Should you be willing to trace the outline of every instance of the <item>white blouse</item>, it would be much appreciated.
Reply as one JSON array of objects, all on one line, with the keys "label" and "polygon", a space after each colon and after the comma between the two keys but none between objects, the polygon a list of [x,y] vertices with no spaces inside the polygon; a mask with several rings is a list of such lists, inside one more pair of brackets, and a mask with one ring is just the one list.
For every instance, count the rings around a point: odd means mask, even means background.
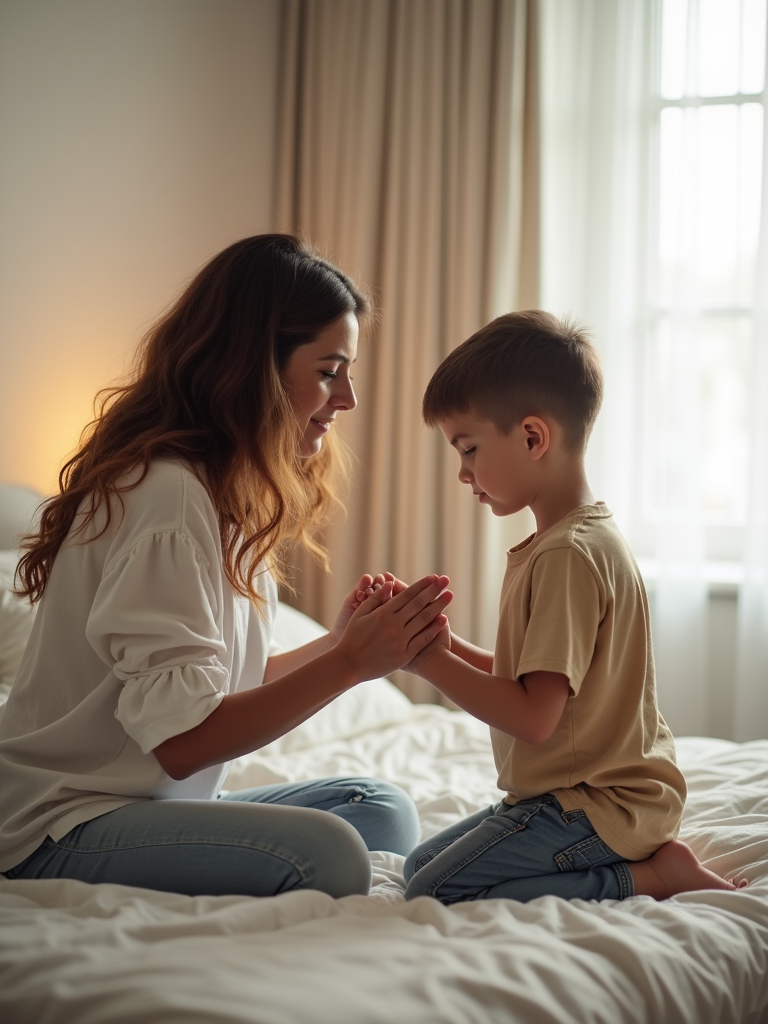
[{"label": "white blouse", "polygon": [[226,776],[229,764],[215,765],[179,782],[168,777],[151,751],[163,741],[197,726],[215,709],[225,694],[258,686],[262,682],[268,657],[277,651],[271,640],[278,593],[274,581],[266,570],[257,577],[257,590],[268,600],[264,619],[251,602],[235,593],[224,573],[217,514],[203,485],[181,462],[157,459],[140,485],[121,496],[125,511],[113,500],[113,521],[101,537],[96,536],[106,521],[103,508],[81,537],[69,536],[57,555],[11,695],[0,715],[0,871],[8,870],[30,855],[48,835],[57,841],[78,824],[136,800],[164,798],[215,798]]}]

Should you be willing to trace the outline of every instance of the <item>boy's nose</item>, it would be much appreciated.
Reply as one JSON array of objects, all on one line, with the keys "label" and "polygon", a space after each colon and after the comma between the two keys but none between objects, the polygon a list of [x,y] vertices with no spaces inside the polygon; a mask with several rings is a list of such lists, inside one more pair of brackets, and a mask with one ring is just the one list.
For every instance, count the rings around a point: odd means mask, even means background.
[{"label": "boy's nose", "polygon": [[461,467],[458,474],[458,478],[462,483],[471,484],[473,480],[473,476],[471,472],[467,469],[465,467]]}]

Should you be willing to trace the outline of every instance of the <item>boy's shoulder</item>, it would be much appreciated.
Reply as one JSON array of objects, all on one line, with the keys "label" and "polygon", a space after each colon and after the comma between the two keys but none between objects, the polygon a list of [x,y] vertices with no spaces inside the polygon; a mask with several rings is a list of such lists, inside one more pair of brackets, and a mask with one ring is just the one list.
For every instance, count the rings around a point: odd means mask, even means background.
[{"label": "boy's shoulder", "polygon": [[508,565],[521,567],[527,562],[530,571],[540,559],[556,557],[576,552],[600,572],[609,565],[624,564],[636,573],[636,564],[630,548],[615,522],[612,512],[603,501],[594,504],[579,506],[539,537],[535,534],[507,552]]},{"label": "boy's shoulder", "polygon": [[639,577],[639,571],[630,547],[617,525],[612,512],[603,501],[590,505],[580,506],[543,535],[534,554],[538,557],[558,551],[576,552],[586,561],[596,576],[603,580],[610,578],[615,580],[617,576]]},{"label": "boy's shoulder", "polygon": [[598,502],[594,504],[579,506],[543,534],[539,536],[534,535],[510,550],[509,555],[519,558],[537,557],[547,552],[567,548],[574,548],[587,551],[595,547],[611,546],[617,543],[626,544],[615,523],[612,512],[604,502]]}]

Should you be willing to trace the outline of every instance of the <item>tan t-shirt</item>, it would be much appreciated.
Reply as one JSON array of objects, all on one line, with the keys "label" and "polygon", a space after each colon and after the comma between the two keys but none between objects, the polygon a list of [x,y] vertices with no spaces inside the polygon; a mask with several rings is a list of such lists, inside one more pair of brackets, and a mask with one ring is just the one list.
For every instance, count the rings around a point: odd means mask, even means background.
[{"label": "tan t-shirt", "polygon": [[644,586],[633,556],[604,503],[580,506],[540,537],[534,536],[509,551],[502,594],[493,674],[511,679],[539,670],[558,672],[568,676],[571,693],[554,734],[544,744],[532,745],[491,728],[491,737],[501,789],[507,792],[507,804],[551,791],[567,811],[582,807],[599,835],[616,853],[630,860],[643,860],[678,833],[686,791],[684,779],[676,764],[673,738],[657,707],[649,612]]}]

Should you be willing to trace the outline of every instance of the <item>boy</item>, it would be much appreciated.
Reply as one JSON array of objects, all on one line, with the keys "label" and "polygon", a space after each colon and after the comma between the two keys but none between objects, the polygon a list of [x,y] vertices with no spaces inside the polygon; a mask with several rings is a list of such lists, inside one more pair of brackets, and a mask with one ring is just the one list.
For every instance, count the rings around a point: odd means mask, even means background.
[{"label": "boy", "polygon": [[425,423],[439,426],[460,457],[459,478],[498,516],[509,515],[530,506],[536,520],[536,533],[508,552],[495,655],[466,643],[446,629],[408,666],[489,726],[503,800],[422,843],[406,858],[407,899],[429,894],[446,903],[503,896],[524,901],[546,894],[594,899],[649,895],[659,900],[692,889],[736,887],[702,866],[687,846],[676,840],[685,800],[685,781],[676,765],[673,738],[657,708],[648,607],[643,583],[631,553],[604,503],[595,501],[583,467],[586,444],[601,403],[603,384],[597,354],[583,331],[542,311],[534,310],[500,316],[451,353],[435,372],[423,398]]}]

